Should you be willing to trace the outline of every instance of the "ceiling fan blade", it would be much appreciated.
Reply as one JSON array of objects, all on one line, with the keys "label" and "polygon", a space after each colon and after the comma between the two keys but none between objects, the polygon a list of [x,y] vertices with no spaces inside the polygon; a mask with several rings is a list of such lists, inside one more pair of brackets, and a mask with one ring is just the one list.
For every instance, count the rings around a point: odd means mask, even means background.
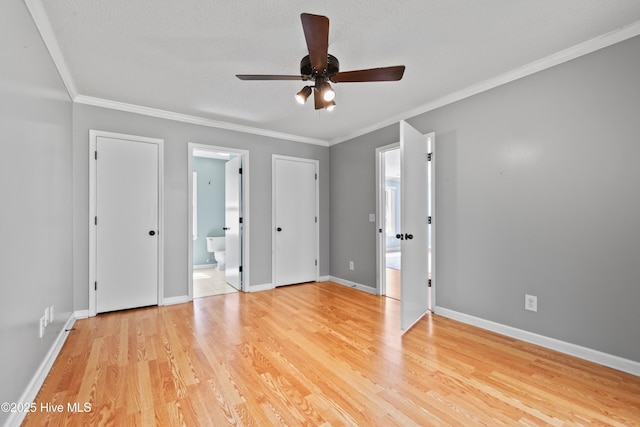
[{"label": "ceiling fan blade", "polygon": [[320,91],[314,88],[314,106],[316,110],[325,108],[324,101],[322,98],[322,95]]},{"label": "ceiling fan blade", "polygon": [[396,81],[402,79],[405,68],[405,65],[396,66],[349,71],[335,73],[330,78],[331,81],[336,83],[345,82],[364,82],[387,81]]},{"label": "ceiling fan blade", "polygon": [[309,53],[310,62],[312,67],[321,72],[327,68],[328,48],[329,19],[325,16],[302,13],[301,18],[302,24]]},{"label": "ceiling fan blade", "polygon": [[241,80],[307,80],[306,76],[296,75],[237,75],[235,76]]}]

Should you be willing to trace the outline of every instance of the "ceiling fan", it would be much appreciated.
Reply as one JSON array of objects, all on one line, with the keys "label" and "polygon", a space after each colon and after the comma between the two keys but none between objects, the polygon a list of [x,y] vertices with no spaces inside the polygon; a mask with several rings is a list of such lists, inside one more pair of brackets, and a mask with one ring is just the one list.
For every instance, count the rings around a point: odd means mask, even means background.
[{"label": "ceiling fan", "polygon": [[395,81],[401,80],[405,69],[405,65],[340,72],[338,59],[328,53],[329,19],[325,16],[302,13],[301,18],[304,33],[309,54],[302,58],[300,65],[300,75],[251,75],[243,74],[235,76],[242,80],[298,80],[315,82],[314,84],[305,86],[296,95],[296,100],[303,105],[313,91],[315,109],[323,109],[332,110],[336,105],[334,101],[335,93],[329,83],[356,82]]}]

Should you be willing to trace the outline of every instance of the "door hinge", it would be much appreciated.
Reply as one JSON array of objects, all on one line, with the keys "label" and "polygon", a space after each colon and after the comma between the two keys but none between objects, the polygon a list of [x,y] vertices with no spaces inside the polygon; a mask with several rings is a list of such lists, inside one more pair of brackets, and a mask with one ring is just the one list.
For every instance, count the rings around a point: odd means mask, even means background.
[{"label": "door hinge", "polygon": [[315,174],[315,180],[319,179],[318,178],[318,174],[316,172]]},{"label": "door hinge", "polygon": [[242,224],[243,222],[243,218],[241,217],[239,217],[239,223]]},{"label": "door hinge", "polygon": [[239,169],[238,173],[241,174],[242,174],[242,168],[239,168]]},{"label": "door hinge", "polygon": [[94,159],[97,160],[97,149],[94,153]]},{"label": "door hinge", "polygon": [[432,279],[428,279],[428,287],[432,287]]},{"label": "door hinge", "polygon": [[97,281],[95,281],[94,284],[94,290],[97,291]]},{"label": "door hinge", "polygon": [[242,266],[239,266],[239,272],[242,272]]},{"label": "door hinge", "polygon": [[315,261],[315,266],[319,265],[318,264],[317,258]]},{"label": "door hinge", "polygon": [[315,217],[315,223],[319,222],[318,221],[318,217],[316,215]]},{"label": "door hinge", "polygon": [[97,225],[97,216],[95,216],[94,219],[94,225]]},{"label": "door hinge", "polygon": [[428,224],[432,224],[432,217],[430,216],[428,216],[428,222],[427,220]]},{"label": "door hinge", "polygon": [[432,160],[432,153],[427,153],[427,160],[430,161]]}]

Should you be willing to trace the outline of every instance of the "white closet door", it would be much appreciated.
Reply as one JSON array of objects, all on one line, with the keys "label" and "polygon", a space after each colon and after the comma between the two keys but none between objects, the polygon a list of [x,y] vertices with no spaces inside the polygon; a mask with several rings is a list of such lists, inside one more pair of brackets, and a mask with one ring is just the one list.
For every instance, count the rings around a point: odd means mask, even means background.
[{"label": "white closet door", "polygon": [[159,204],[158,145],[150,143],[98,136],[96,144],[97,149],[96,170],[96,303],[97,313],[158,304],[158,220]]},{"label": "white closet door", "polygon": [[311,160],[274,157],[273,166],[274,170],[273,174],[274,232],[274,254],[273,269],[274,285],[278,286],[315,281],[317,277],[317,251],[316,218],[317,207],[316,184],[317,163]]}]

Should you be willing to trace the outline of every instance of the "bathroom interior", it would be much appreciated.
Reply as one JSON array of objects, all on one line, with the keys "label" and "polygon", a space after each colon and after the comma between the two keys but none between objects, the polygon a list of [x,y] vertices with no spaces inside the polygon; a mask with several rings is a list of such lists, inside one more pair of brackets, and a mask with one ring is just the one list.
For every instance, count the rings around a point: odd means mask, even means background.
[{"label": "bathroom interior", "polygon": [[238,291],[226,281],[225,222],[225,164],[232,158],[233,154],[207,150],[194,150],[192,159],[193,179],[193,297],[198,298],[215,295],[233,293]]}]

